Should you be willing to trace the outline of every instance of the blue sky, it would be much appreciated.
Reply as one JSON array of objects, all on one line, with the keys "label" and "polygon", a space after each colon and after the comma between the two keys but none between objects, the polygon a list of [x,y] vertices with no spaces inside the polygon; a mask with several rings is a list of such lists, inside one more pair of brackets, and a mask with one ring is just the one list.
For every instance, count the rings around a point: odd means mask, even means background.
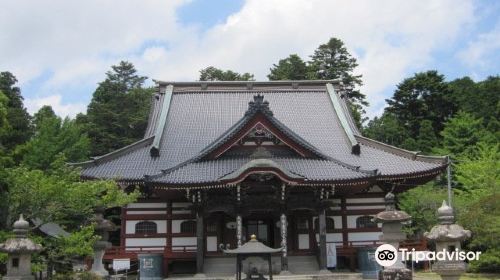
[{"label": "blue sky", "polygon": [[332,37],[341,38],[360,64],[356,72],[364,76],[363,92],[367,94],[371,106],[367,110],[370,117],[381,113],[385,104],[384,99],[389,98],[399,82],[419,71],[437,70],[450,80],[465,76],[478,80],[500,72],[500,1],[449,0],[433,1],[399,1],[259,0],[203,0],[97,1],[32,1],[24,0],[14,1],[0,0],[0,5],[5,8],[0,11],[0,71],[10,71],[17,76],[27,108],[32,113],[45,104],[52,105],[58,114],[69,117],[84,111],[98,82],[103,80],[110,66],[124,59],[133,62],[141,74],[160,80],[196,80],[200,69],[210,65],[242,72],[254,73],[258,80],[266,80],[270,65],[295,52],[306,60],[317,46]]}]

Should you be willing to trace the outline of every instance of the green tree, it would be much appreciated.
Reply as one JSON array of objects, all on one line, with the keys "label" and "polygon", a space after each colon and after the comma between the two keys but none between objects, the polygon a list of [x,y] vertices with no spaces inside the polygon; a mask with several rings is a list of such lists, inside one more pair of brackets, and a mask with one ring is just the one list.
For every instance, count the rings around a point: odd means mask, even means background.
[{"label": "green tree", "polygon": [[60,157],[53,163],[50,171],[31,170],[26,167],[18,167],[8,170],[8,177],[9,188],[8,195],[10,215],[8,225],[12,223],[19,213],[23,213],[27,219],[37,218],[44,222],[53,222],[61,224],[70,230],[79,228],[81,224],[89,219],[96,207],[104,207],[108,208],[121,206],[137,199],[137,193],[129,194],[124,193],[113,181],[81,181],[77,170],[66,165],[64,157]]},{"label": "green tree", "polygon": [[30,168],[44,170],[48,169],[55,160],[61,155],[71,162],[79,162],[87,159],[90,151],[90,142],[82,126],[77,125],[75,121],[67,118],[63,120],[55,114],[50,106],[44,106],[34,115],[35,135],[26,143],[19,146],[16,152],[22,159],[22,163]]},{"label": "green tree", "polygon": [[44,235],[38,235],[37,231],[32,232],[34,238],[45,246],[44,250],[39,257],[48,262],[49,272],[54,264],[58,264],[54,269],[59,270],[66,269],[70,259],[76,256],[88,256],[92,251],[92,245],[97,238],[94,234],[92,221],[94,210],[99,207],[109,208],[119,207],[135,201],[139,195],[138,191],[126,193],[119,188],[114,181],[81,181],[78,170],[65,164],[65,157],[59,157],[48,171],[31,170],[24,166],[9,169],[7,179],[9,188],[7,193],[8,215],[6,223],[9,227],[21,212],[28,221],[38,220],[42,224],[50,222],[58,224],[71,234],[56,238]]},{"label": "green tree", "polygon": [[426,71],[428,72],[417,73],[412,77],[406,79],[398,85],[396,90],[392,98],[385,101],[389,104],[385,111],[392,113],[405,128],[409,132],[409,136],[414,138],[418,137],[422,121],[427,120],[431,121],[435,136],[442,130],[445,122],[452,117],[456,110],[456,106],[451,98],[452,92],[444,79],[444,76],[435,71]]},{"label": "green tree", "polygon": [[[471,114],[477,118],[482,118],[486,128],[490,122],[497,122],[500,118],[500,76],[489,76],[486,80],[476,83],[468,77],[457,79],[449,83],[450,87],[453,92],[454,99],[459,109]],[[497,126],[491,132],[498,131]]]},{"label": "green tree", "polygon": [[303,80],[307,79],[307,75],[308,69],[306,63],[296,54],[291,54],[290,56],[284,59],[279,60],[278,64],[273,64],[273,67],[270,68],[270,74],[267,76],[269,80]]},{"label": "green tree", "polygon": [[346,92],[348,98],[353,104],[368,105],[365,99],[365,95],[355,88],[361,86],[362,82],[361,75],[354,74],[354,70],[358,65],[356,59],[350,54],[342,41],[336,38],[331,38],[328,42],[319,46],[311,57],[308,67],[308,79],[318,79],[322,80],[329,79],[339,79],[347,89],[351,89]]},{"label": "green tree", "polygon": [[402,143],[408,138],[408,134],[404,127],[402,127],[396,117],[392,113],[384,112],[381,117],[376,117],[368,122],[367,126],[364,128],[363,133],[365,136],[384,143],[396,146],[401,146]]},{"label": "green tree", "polygon": [[446,189],[429,182],[428,184],[414,188],[405,192],[399,196],[398,206],[412,217],[411,224],[405,226],[405,231],[411,235],[421,237],[424,232],[429,230],[438,223],[436,210],[439,208],[442,202],[447,196]]},{"label": "green tree", "polygon": [[460,187],[456,190],[458,217],[458,222],[466,228],[471,230],[473,234],[472,240],[468,243],[469,249],[484,252],[480,259],[471,263],[471,268],[476,271],[493,272],[500,270],[500,244],[497,237],[500,236],[500,205],[498,202],[500,199],[500,159],[499,144],[480,143],[474,148],[478,151],[461,156],[455,167],[457,180]]},{"label": "green tree", "polygon": [[6,106],[7,108],[7,118],[9,121],[9,128],[0,135],[0,142],[6,149],[11,150],[17,145],[25,142],[32,136],[32,129],[30,123],[30,117],[26,109],[23,104],[23,98],[19,87],[15,86],[17,79],[11,72],[0,72],[0,91],[6,96],[8,101]]},{"label": "green tree", "polygon": [[432,126],[432,122],[429,120],[423,120],[420,125],[419,134],[417,141],[418,150],[425,154],[430,154],[434,148],[438,145],[438,140],[435,134],[435,132]]},{"label": "green tree", "polygon": [[435,152],[439,154],[445,154],[450,155],[455,158],[464,155],[473,153],[476,149],[477,144],[482,141],[492,141],[492,134],[487,132],[483,125],[483,120],[475,118],[471,114],[464,112],[459,112],[455,117],[446,122],[445,126],[441,133],[442,139],[442,145],[434,149]]},{"label": "green tree", "polygon": [[199,80],[202,81],[250,81],[254,80],[254,75],[249,73],[245,73],[241,74],[230,70],[222,70],[212,66],[210,66],[200,70],[200,76]]},{"label": "green tree", "polygon": [[86,117],[78,117],[77,123],[84,121],[92,144],[91,155],[101,155],[117,149],[134,142],[142,138],[147,125],[147,118],[149,110],[151,97],[155,89],[142,87],[147,77],[137,75],[137,69],[130,63],[122,61],[119,65],[112,66],[112,70],[107,72],[105,81],[101,82],[93,95],[91,102],[88,107]]}]

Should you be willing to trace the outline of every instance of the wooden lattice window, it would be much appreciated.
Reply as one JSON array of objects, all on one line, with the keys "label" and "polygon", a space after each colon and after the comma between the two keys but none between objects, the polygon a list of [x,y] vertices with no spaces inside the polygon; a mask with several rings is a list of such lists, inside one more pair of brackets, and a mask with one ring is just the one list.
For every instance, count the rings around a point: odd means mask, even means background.
[{"label": "wooden lattice window", "polygon": [[180,229],[181,233],[196,233],[196,221],[190,220],[186,221],[183,221],[180,226]]},{"label": "wooden lattice window", "polygon": [[207,232],[214,233],[218,232],[217,231],[217,228],[218,224],[214,221],[212,222],[207,224]]},{"label": "wooden lattice window", "polygon": [[372,221],[373,217],[371,216],[361,216],[356,219],[356,224],[357,228],[376,228],[378,227],[377,223],[376,223]]},{"label": "wooden lattice window", "polygon": [[145,234],[143,235],[152,234],[156,234],[157,232],[157,225],[155,222],[149,221],[141,221],[135,225],[135,233],[138,234]]},{"label": "wooden lattice window", "polygon": [[[330,217],[326,217],[326,230],[328,231],[332,231],[336,228],[335,227],[334,219]],[[315,220],[315,228],[316,232],[319,232],[319,218]]]}]

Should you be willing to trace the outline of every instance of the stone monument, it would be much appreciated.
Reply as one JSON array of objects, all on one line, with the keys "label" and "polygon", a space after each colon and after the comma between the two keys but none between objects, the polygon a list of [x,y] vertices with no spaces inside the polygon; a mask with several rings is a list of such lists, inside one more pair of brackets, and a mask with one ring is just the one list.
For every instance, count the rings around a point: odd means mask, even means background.
[{"label": "stone monument", "polygon": [[397,259],[393,265],[384,268],[384,270],[380,272],[379,279],[388,280],[398,279],[399,280],[411,280],[412,278],[411,270],[407,269],[401,260],[402,260],[401,256],[399,253],[399,242],[406,240],[406,234],[402,232],[403,223],[411,220],[411,217],[406,212],[397,210],[395,206],[395,195],[390,191],[385,197],[386,210],[375,215],[374,222],[382,223],[382,235],[380,235],[380,240],[385,243],[393,246],[397,251],[396,255]]},{"label": "stone monument", "polygon": [[92,221],[96,223],[95,229],[96,233],[102,238],[94,244],[94,255],[92,267],[91,272],[103,277],[109,275],[108,271],[104,268],[102,260],[106,249],[110,247],[112,243],[108,242],[109,235],[109,231],[113,231],[116,227],[112,222],[104,218],[104,207],[98,207],[95,211],[95,215]]},{"label": "stone monument", "polygon": [[[462,226],[454,223],[454,217],[453,210],[444,200],[442,206],[437,211],[439,224],[433,227],[430,232],[423,233],[428,240],[435,242],[436,246],[436,252],[442,252],[443,250],[447,252],[459,252],[461,248],[461,242],[471,237],[471,233],[469,230],[465,230]],[[433,270],[440,275],[443,280],[458,280],[462,274],[466,271],[466,264],[464,261],[454,260],[438,260],[433,267]]]},{"label": "stone monument", "polygon": [[7,273],[3,280],[30,280],[35,279],[31,272],[31,255],[32,253],[41,251],[42,247],[41,245],[35,243],[26,236],[29,230],[29,223],[24,219],[22,213],[20,217],[13,225],[15,237],[9,239],[4,243],[0,245],[0,252],[8,253],[7,269]]}]

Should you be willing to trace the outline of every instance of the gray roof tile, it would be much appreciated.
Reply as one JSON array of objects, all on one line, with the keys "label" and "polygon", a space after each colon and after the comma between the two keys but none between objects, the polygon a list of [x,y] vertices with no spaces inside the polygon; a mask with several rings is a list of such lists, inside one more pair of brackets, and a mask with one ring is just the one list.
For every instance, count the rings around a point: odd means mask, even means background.
[{"label": "gray roof tile", "polygon": [[[325,86],[311,86],[295,89],[279,85],[272,87],[254,87],[250,91],[243,87],[225,87],[220,85],[213,89],[209,86],[206,91],[194,86],[176,88],[175,83],[168,116],[159,147],[159,157],[151,157],[148,145],[133,146],[126,151],[112,157],[104,156],[95,161],[83,164],[82,176],[90,178],[111,178],[129,180],[140,180],[146,175],[162,174],[162,170],[169,170],[175,167],[179,169],[160,176],[167,182],[207,182],[221,177],[246,163],[249,159],[229,159],[201,162],[189,162],[243,117],[253,96],[259,94],[263,95],[277,120],[313,146],[323,154],[336,160],[331,161],[304,159],[279,159],[280,163],[289,170],[313,180],[341,179],[364,177],[368,174],[344,167],[341,163],[358,167],[365,170],[377,169],[382,176],[398,176],[403,174],[424,172],[445,166],[444,159],[429,160],[419,157],[414,157],[412,153],[392,147],[385,146],[372,140],[357,136],[361,144],[361,154],[357,155],[351,153],[351,147],[330,100]],[[153,136],[160,113],[163,95],[154,98],[145,138]],[[351,125],[352,120],[347,116]]]}]

